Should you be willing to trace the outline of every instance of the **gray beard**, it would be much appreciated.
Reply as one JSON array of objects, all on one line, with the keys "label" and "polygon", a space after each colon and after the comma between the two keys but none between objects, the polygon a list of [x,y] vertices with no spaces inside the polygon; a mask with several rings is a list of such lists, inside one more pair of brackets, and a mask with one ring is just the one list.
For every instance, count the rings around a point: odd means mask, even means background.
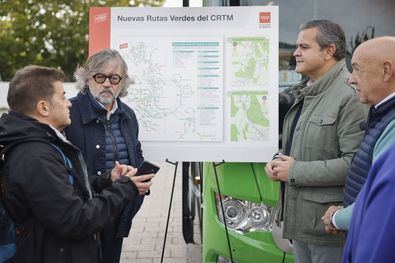
[{"label": "gray beard", "polygon": [[115,101],[115,97],[113,96],[110,98],[104,98],[99,95],[100,96],[96,96],[95,99],[103,105],[110,105]]}]

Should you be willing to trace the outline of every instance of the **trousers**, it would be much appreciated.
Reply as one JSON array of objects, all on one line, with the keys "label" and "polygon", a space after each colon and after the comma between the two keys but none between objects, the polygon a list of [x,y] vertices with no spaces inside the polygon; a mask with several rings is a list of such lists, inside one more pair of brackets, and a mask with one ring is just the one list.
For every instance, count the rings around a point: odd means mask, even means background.
[{"label": "trousers", "polygon": [[339,244],[340,245],[320,245],[308,243],[300,241],[293,240],[293,247],[295,263],[334,263],[341,262],[342,256],[342,252],[343,246]]}]

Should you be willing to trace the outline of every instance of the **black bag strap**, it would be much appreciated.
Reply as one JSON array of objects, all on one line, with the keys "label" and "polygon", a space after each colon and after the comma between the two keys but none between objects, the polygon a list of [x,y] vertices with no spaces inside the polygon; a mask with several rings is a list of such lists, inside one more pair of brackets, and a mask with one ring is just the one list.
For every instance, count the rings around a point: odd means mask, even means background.
[{"label": "black bag strap", "polygon": [[17,145],[23,142],[23,141],[19,142],[16,142],[9,144],[5,146],[4,145],[0,145],[0,199],[3,206],[4,206],[3,200],[4,190],[5,192],[4,185],[4,180],[2,175],[3,169],[4,164],[6,160],[6,154],[10,152],[10,150],[16,146]]},{"label": "black bag strap", "polygon": [[66,166],[68,173],[69,182],[73,185],[75,180],[74,176],[72,174],[72,164],[70,160],[63,152],[60,148],[60,147],[54,144],[51,144],[61,155],[63,159],[64,163]]}]

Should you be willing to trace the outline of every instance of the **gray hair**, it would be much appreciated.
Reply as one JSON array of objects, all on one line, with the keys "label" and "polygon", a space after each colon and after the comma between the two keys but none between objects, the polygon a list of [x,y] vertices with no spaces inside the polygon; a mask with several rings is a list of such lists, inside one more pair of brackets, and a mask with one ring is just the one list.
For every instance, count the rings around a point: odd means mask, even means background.
[{"label": "gray hair", "polygon": [[300,31],[304,30],[314,28],[318,29],[317,39],[316,40],[320,47],[323,48],[327,47],[332,44],[336,46],[336,50],[334,54],[334,58],[339,61],[345,57],[346,53],[346,45],[345,34],[342,28],[337,24],[331,21],[327,20],[312,20],[300,26]]},{"label": "gray hair", "polygon": [[116,59],[121,67],[122,77],[120,84],[121,90],[119,96],[122,97],[126,96],[128,93],[127,88],[132,82],[128,74],[128,68],[126,63],[119,53],[115,50],[111,49],[104,49],[94,54],[88,58],[84,66],[77,68],[74,74],[76,81],[76,88],[82,92],[80,93],[85,93],[89,89],[88,84],[89,78],[98,73],[102,73],[100,71],[107,62],[112,59]]}]

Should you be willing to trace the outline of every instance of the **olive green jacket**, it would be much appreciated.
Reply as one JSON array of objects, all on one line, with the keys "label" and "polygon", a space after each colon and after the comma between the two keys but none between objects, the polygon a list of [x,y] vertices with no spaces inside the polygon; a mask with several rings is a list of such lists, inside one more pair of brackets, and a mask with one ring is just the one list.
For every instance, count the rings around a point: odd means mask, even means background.
[{"label": "olive green jacket", "polygon": [[285,117],[283,129],[283,150],[289,140],[292,124],[302,99],[304,99],[303,107],[295,129],[290,154],[295,160],[290,168],[288,181],[285,188],[285,199],[283,215],[284,225],[284,237],[301,241],[323,245],[338,244],[342,242],[342,236],[326,234],[321,217],[330,205],[342,205],[343,190],[349,165],[362,139],[364,132],[361,127],[361,123],[367,119],[368,107],[359,102],[354,90],[347,82],[349,74],[343,59],[335,65],[320,79],[309,86],[306,86],[307,80],[292,88],[292,92],[296,96],[296,100]]}]

